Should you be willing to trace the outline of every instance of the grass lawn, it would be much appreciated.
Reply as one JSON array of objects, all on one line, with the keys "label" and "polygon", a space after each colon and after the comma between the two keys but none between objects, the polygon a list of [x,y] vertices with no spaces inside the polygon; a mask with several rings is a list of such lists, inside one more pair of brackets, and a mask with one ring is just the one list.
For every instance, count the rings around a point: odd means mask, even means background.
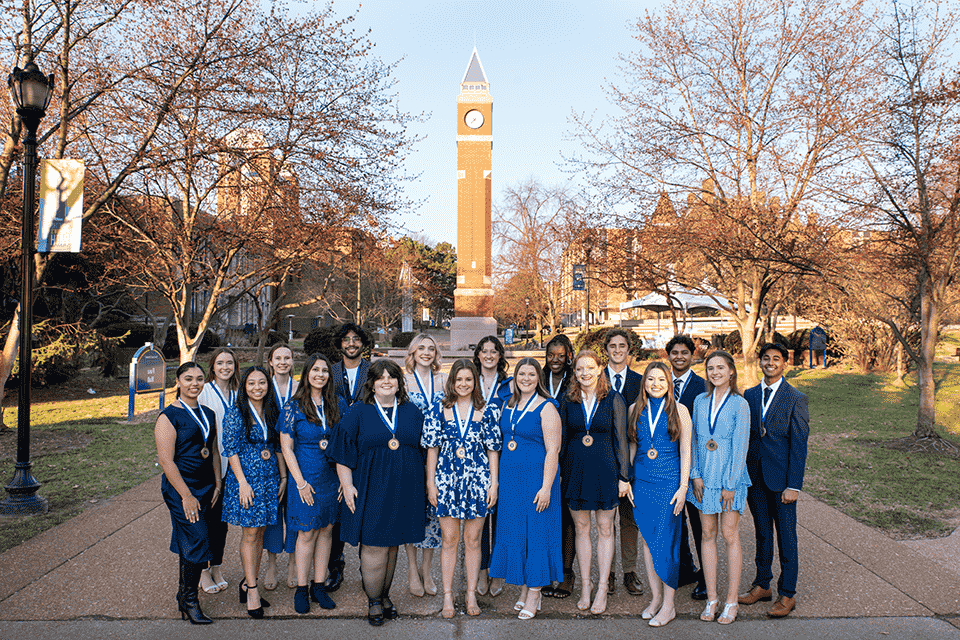
[{"label": "grass lawn", "polygon": [[[810,397],[811,430],[805,490],[845,513],[896,538],[940,536],[960,526],[960,504],[953,489],[960,474],[960,459],[926,454],[908,454],[881,446],[886,442],[912,433],[919,399],[914,379],[908,375],[906,387],[892,386],[892,376],[860,375],[839,366],[826,370],[793,369],[787,378]],[[76,381],[55,388],[33,390],[31,453],[34,474],[43,485],[39,493],[50,501],[50,513],[21,519],[0,519],[0,551],[8,549],[80,512],[85,506],[118,494],[158,474],[151,416],[131,424],[125,423],[127,407],[126,380],[104,380],[87,370]],[[938,420],[949,440],[960,445],[960,364],[938,363]],[[16,445],[16,429],[0,430],[0,482],[7,483],[13,476]],[[137,400],[140,413],[156,408],[156,395]],[[18,413],[13,406],[4,413],[5,424],[15,427]],[[955,346],[946,345],[951,356]],[[641,371],[645,362],[633,366]]]}]

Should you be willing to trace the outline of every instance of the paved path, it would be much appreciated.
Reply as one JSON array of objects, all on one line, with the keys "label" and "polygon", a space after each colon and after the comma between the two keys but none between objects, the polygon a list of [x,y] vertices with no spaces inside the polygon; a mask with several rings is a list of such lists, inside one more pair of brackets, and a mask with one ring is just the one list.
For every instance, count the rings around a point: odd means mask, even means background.
[{"label": "paved path", "polygon": [[[767,620],[763,603],[741,609],[737,624],[731,627],[702,623],[696,617],[703,605],[689,599],[691,586],[677,592],[678,619],[663,630],[648,629],[638,615],[649,599],[627,595],[621,586],[603,617],[585,616],[575,609],[576,596],[563,600],[545,600],[543,612],[533,622],[519,623],[512,610],[516,589],[510,586],[499,598],[480,597],[483,617],[471,620],[461,610],[453,622],[438,619],[441,597],[415,598],[406,592],[406,564],[402,551],[392,593],[403,619],[383,628],[397,638],[510,637],[515,640],[549,633],[553,637],[668,635],[672,638],[697,638],[718,635],[750,639],[770,636],[806,638],[960,638],[960,561],[953,537],[933,544],[897,542],[802,493],[799,511],[801,570],[797,610],[786,620]],[[137,636],[146,638],[178,636],[240,640],[265,632],[284,634],[307,628],[318,637],[364,637],[381,635],[366,624],[356,551],[348,546],[348,570],[344,585],[334,596],[338,608],[328,613],[314,607],[308,616],[298,616],[292,609],[292,591],[284,585],[263,595],[275,605],[268,612],[271,619],[260,623],[247,620],[235,594],[239,575],[238,530],[232,527],[223,569],[231,588],[218,595],[201,594],[202,609],[219,622],[200,631],[181,621],[174,602],[178,559],[168,551],[170,521],[160,496],[158,476],[0,555],[0,639],[63,637],[67,628],[72,640]],[[745,589],[753,578],[753,534],[749,514],[740,525],[745,561],[740,577]],[[433,573],[439,584],[439,553]],[[459,570],[456,591],[463,592]],[[727,576],[720,575],[721,590]],[[285,558],[280,573],[285,576]]]}]

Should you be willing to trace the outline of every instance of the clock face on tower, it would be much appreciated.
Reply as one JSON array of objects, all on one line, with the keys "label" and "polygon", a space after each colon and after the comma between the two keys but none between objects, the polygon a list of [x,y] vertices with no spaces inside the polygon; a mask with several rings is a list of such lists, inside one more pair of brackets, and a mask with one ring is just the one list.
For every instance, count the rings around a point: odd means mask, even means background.
[{"label": "clock face on tower", "polygon": [[484,115],[479,111],[475,109],[472,109],[465,114],[464,119],[465,124],[472,129],[478,129],[485,123]]}]

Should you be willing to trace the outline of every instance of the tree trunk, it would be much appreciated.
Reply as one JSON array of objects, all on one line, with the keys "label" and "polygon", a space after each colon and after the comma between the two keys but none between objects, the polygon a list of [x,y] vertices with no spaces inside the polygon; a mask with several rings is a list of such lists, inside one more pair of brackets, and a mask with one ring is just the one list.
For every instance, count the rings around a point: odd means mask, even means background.
[{"label": "tree trunk", "polygon": [[916,428],[913,435],[919,438],[933,437],[937,436],[936,430],[935,385],[933,373],[935,350],[939,328],[939,312],[932,288],[932,284],[927,276],[921,284],[921,311],[920,324],[921,342],[918,361],[919,396],[919,407]]},{"label": "tree trunk", "polygon": [[896,372],[897,376],[895,382],[896,386],[904,386],[904,373],[905,375],[904,360],[903,345],[898,341],[895,348],[896,356]]}]

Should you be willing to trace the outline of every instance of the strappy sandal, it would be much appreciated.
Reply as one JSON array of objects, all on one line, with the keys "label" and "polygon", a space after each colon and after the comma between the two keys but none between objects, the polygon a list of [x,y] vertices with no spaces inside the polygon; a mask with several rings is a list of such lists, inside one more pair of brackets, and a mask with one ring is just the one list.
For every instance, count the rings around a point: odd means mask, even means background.
[{"label": "strappy sandal", "polygon": [[733,623],[736,619],[738,611],[738,603],[725,603],[725,606],[721,614],[717,620],[719,624],[727,625]]}]

